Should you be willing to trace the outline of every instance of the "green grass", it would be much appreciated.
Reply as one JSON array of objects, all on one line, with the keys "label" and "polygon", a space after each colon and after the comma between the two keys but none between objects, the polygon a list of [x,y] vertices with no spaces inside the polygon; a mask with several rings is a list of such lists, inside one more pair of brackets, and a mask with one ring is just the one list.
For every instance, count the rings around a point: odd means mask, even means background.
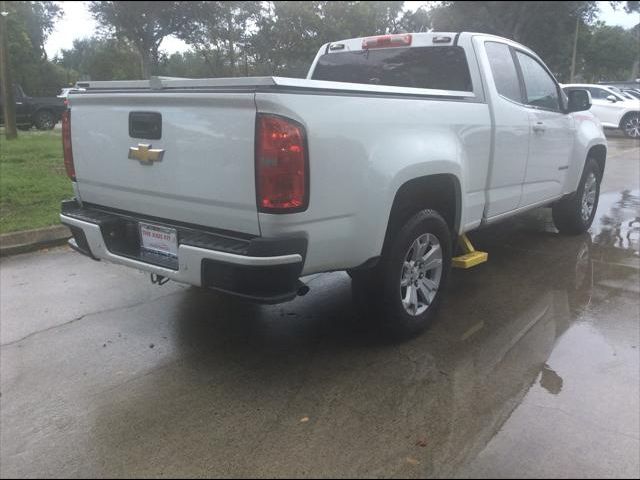
[{"label": "green grass", "polygon": [[4,137],[4,131],[0,128],[0,233],[44,227],[59,223],[60,201],[72,197],[72,185],[65,172],[60,130],[42,132],[34,131],[27,132],[19,131],[17,140],[7,141]]}]

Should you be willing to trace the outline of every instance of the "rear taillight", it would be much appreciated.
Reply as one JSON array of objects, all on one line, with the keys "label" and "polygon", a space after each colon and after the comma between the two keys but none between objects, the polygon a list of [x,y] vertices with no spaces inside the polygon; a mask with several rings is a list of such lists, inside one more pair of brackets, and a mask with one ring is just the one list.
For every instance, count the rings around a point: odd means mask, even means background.
[{"label": "rear taillight", "polygon": [[72,181],[76,180],[71,141],[71,111],[67,109],[63,111],[61,118],[62,120],[62,137],[63,147],[64,163],[67,175]]},{"label": "rear taillight", "polygon": [[307,208],[309,195],[308,162],[308,155],[304,127],[296,122],[282,117],[270,115],[258,115],[256,125],[256,150],[255,154],[256,172],[256,190],[258,210],[262,212],[275,213],[290,213],[302,211]]},{"label": "rear taillight", "polygon": [[395,47],[410,46],[412,43],[412,34],[396,34],[394,35],[385,35],[373,37],[370,37],[363,39],[362,46],[363,49],[380,48]]}]

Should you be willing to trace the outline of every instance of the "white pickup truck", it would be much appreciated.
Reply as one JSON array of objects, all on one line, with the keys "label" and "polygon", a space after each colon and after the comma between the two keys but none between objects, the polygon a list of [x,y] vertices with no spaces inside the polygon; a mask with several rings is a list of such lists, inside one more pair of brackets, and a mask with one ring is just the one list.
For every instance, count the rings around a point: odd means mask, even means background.
[{"label": "white pickup truck", "polygon": [[352,275],[354,293],[392,334],[411,335],[421,331],[435,315],[460,234],[537,207],[551,206],[558,231],[573,234],[589,229],[595,213],[607,149],[601,125],[589,112],[590,94],[578,88],[566,96],[544,63],[530,49],[501,37],[470,33],[418,33],[349,39],[322,45],[306,78],[152,79],[148,81],[84,82],[77,85],[85,91],[71,92],[62,130],[65,164],[75,190],[75,199],[63,203],[61,219],[73,231],[72,247],[86,255],[150,272],[157,283],[168,279],[222,291],[256,301],[274,303],[290,300],[308,290],[299,277],[319,272],[346,270]]}]

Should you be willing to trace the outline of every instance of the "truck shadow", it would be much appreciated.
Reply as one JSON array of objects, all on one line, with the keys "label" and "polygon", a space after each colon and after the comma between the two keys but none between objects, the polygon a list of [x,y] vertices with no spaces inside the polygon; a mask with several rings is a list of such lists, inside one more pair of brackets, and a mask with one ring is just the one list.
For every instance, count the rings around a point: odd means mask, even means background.
[{"label": "truck shadow", "polygon": [[[562,237],[552,231],[547,212],[537,212],[520,220],[477,232],[474,236],[477,247],[488,250],[491,262],[471,271],[454,271],[438,320],[425,335],[400,345],[386,345],[373,333],[364,333],[350,326],[357,314],[350,297],[350,279],[340,272],[311,278],[312,294],[281,306],[248,305],[194,289],[184,294],[174,329],[178,360],[136,381],[134,391],[99,409],[93,433],[97,439],[98,458],[106,460],[94,472],[114,475],[114,465],[105,459],[118,459],[115,474],[133,467],[149,476],[172,471],[179,475],[236,476],[448,476],[456,474],[485,447],[535,384],[554,396],[562,393],[564,379],[546,363],[559,338],[611,290],[603,280],[614,274],[596,261],[615,254],[635,262],[637,255],[634,245],[623,249],[605,239],[616,218],[624,225],[638,209],[638,203],[627,197],[627,206],[604,200],[605,211],[594,229],[594,236]],[[636,282],[637,270],[620,268],[614,273],[621,282]]]}]

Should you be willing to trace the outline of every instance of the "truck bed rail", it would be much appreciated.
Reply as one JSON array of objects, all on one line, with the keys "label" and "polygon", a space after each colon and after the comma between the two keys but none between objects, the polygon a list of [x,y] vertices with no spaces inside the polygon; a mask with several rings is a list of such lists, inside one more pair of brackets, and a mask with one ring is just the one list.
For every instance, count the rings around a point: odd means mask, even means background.
[{"label": "truck bed rail", "polygon": [[168,92],[182,91],[186,92],[227,91],[287,91],[304,92],[312,94],[331,93],[385,95],[403,95],[423,97],[439,97],[446,99],[474,100],[475,96],[473,92],[465,92],[448,90],[428,89],[336,82],[295,78],[279,77],[244,77],[195,79],[164,77],[153,77],[149,80],[105,81],[85,81],[76,83],[76,87],[85,89],[85,91],[70,93],[74,96],[96,93],[121,93],[134,92],[138,93],[167,91]]}]

